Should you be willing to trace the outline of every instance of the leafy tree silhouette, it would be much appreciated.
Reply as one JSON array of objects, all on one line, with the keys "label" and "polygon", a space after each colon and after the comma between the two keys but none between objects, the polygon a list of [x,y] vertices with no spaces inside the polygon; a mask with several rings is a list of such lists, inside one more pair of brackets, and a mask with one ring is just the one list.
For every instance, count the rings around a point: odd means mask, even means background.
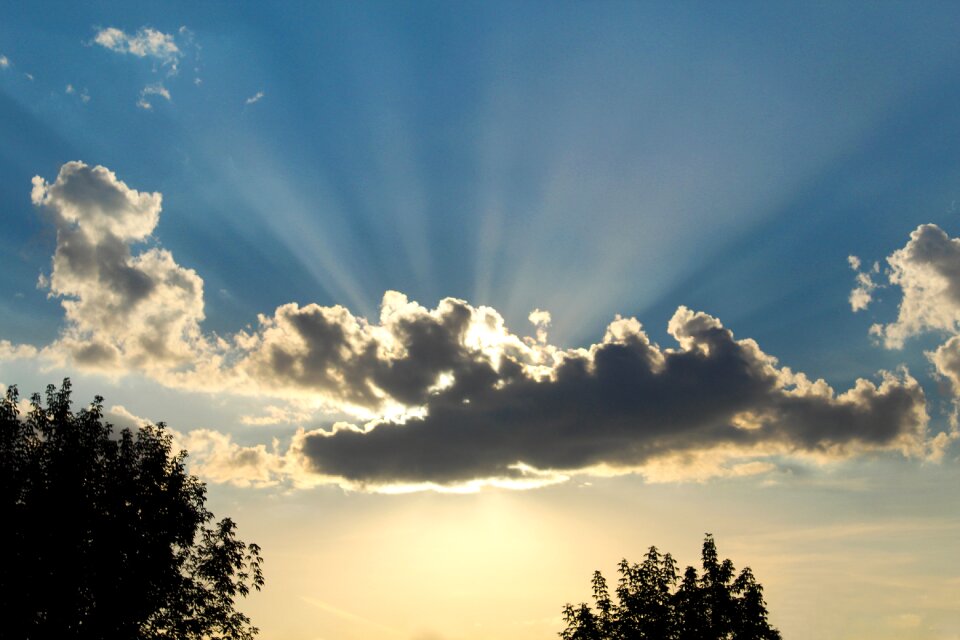
[{"label": "leafy tree silhouette", "polygon": [[247,616],[235,610],[235,600],[264,585],[259,546],[237,540],[235,523],[227,517],[215,523],[213,514],[205,508],[205,485],[184,470],[185,452],[173,453],[172,440],[162,423],[112,434],[113,426],[103,421],[103,399],[98,396],[88,408],[72,413],[68,378],[59,389],[48,385],[44,406],[38,393],[32,397],[30,411],[21,416],[17,387],[10,387],[0,402],[0,585],[0,636],[27,640],[164,639],[249,640],[258,633]]},{"label": "leafy tree silhouette", "polygon": [[746,568],[734,579],[735,569],[730,559],[720,561],[712,535],[706,534],[702,550],[702,574],[691,566],[686,568],[681,579],[678,575],[677,564],[669,553],[661,555],[656,547],[651,547],[641,564],[632,564],[624,559],[618,564],[619,581],[615,590],[616,602],[611,599],[606,581],[599,571],[595,572],[592,579],[594,604],[564,605],[563,614],[566,627],[559,635],[564,640],[781,640],[781,634],[769,624],[761,585],[757,583],[750,569]]}]

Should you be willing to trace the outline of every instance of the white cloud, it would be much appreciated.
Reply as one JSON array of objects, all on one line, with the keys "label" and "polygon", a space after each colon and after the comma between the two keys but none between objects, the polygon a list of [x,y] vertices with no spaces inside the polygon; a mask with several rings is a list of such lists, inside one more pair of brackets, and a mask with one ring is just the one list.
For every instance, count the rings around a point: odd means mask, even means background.
[{"label": "white cloud", "polygon": [[164,33],[149,27],[143,27],[133,34],[129,34],[117,28],[110,27],[98,31],[94,38],[95,43],[117,53],[127,54],[142,58],[151,58],[162,65],[170,68],[171,72],[175,73],[180,59],[184,54],[177,45],[173,35]]},{"label": "white cloud", "polygon": [[170,386],[275,399],[262,415],[245,417],[246,423],[303,422],[305,409],[319,406],[355,415],[361,423],[338,423],[328,430],[300,431],[283,454],[276,445],[239,446],[222,433],[196,432],[189,445],[202,453],[204,476],[220,481],[260,486],[278,482],[336,482],[347,487],[388,491],[429,488],[462,491],[489,485],[522,488],[560,482],[573,475],[639,473],[654,482],[769,473],[783,457],[827,461],[871,451],[897,451],[910,456],[930,455],[936,442],[927,437],[926,401],[921,387],[906,371],[879,374],[877,381],[859,380],[845,393],[782,366],[750,339],[737,339],[717,318],[680,307],[667,326],[678,347],[664,349],[652,343],[637,319],[616,317],[598,344],[566,350],[548,343],[549,313],[537,309],[529,315],[537,337],[514,334],[496,310],[447,297],[430,310],[395,291],[386,292],[376,321],[353,315],[346,307],[289,303],[259,317],[257,327],[224,336],[203,333],[203,280],[160,247],[134,251],[155,230],[161,209],[161,194],[133,190],[105,168],[70,161],[51,184],[36,176],[31,199],[50,212],[58,233],[52,271],[44,283],[62,303],[66,320],[60,338],[42,354],[85,368],[114,372],[138,371]]},{"label": "white cloud", "polygon": [[50,212],[57,229],[57,246],[48,283],[51,297],[62,297],[67,322],[57,343],[47,350],[49,355],[60,354],[88,367],[104,370],[131,367],[152,371],[179,366],[190,361],[205,344],[198,325],[203,318],[202,281],[194,271],[177,266],[170,253],[157,247],[132,256],[129,245],[144,241],[157,225],[162,199],[160,193],[142,193],[129,188],[105,167],[91,167],[81,162],[65,163],[54,183],[48,183],[38,176],[33,179],[32,201]]},{"label": "white cloud", "polygon": [[[896,321],[886,324],[874,324],[869,332],[882,341],[888,349],[901,349],[907,340],[922,334],[931,333],[948,336],[944,343],[926,354],[938,374],[948,381],[953,390],[956,402],[960,404],[960,239],[950,237],[936,224],[924,224],[915,229],[904,247],[895,251],[886,259],[889,269],[885,274],[891,287],[898,288],[901,294]],[[949,431],[939,434],[930,441],[930,459],[942,459],[945,450],[960,435],[955,412]],[[880,273],[879,265],[875,263],[871,273]],[[867,277],[865,281],[873,287],[877,286]],[[866,275],[858,273],[858,279]]]},{"label": "white cloud", "polygon": [[259,101],[265,97],[264,91],[258,91],[257,93],[250,97],[246,99],[245,104],[249,105],[255,103]]},{"label": "white cloud", "polygon": [[17,345],[13,344],[7,340],[0,340],[0,361],[20,359],[28,359],[36,357],[38,353],[37,349],[30,345]]},{"label": "white cloud", "polygon": [[[950,382],[956,395],[960,398],[960,239],[950,237],[937,225],[925,224],[913,231],[906,245],[892,253],[886,260],[890,268],[886,273],[890,286],[900,289],[901,295],[897,319],[889,324],[875,324],[870,329],[870,333],[880,339],[888,349],[901,349],[908,339],[926,333],[944,334],[949,337],[942,345],[927,354],[937,372]],[[879,273],[879,265],[874,264],[873,273]]]},{"label": "white cloud", "polygon": [[851,255],[848,258],[848,263],[853,270],[857,272],[856,279],[856,286],[851,292],[848,299],[852,310],[856,312],[867,309],[873,299],[872,293],[879,287],[872,278],[879,273],[879,264],[875,262],[870,271],[860,272],[862,262],[857,256]]},{"label": "white cloud", "polygon": [[168,101],[172,100],[168,90],[160,83],[153,84],[145,86],[141,91],[137,102],[137,106],[146,110],[150,110],[154,107],[150,98],[152,96],[158,96]]},{"label": "white cloud", "polygon": [[280,477],[285,477],[285,459],[276,451],[277,445],[276,441],[272,451],[262,444],[251,446],[241,446],[233,441],[232,436],[214,430],[198,429],[186,433],[174,432],[174,446],[178,449],[186,449],[189,454],[189,465],[191,472],[210,482],[231,484],[242,487],[266,487],[278,484]]},{"label": "white cloud", "polygon": [[896,321],[885,325],[875,325],[871,331],[889,348],[901,348],[907,339],[925,332],[937,331],[955,334],[960,328],[960,240],[949,238],[945,232],[936,225],[926,223],[911,233],[909,243],[886,258],[890,268],[888,276],[889,284],[901,290],[902,296]]},{"label": "white cloud", "polygon": [[[173,447],[175,451],[184,450],[188,452],[187,464],[191,473],[206,481],[243,487],[272,487],[282,482],[296,486],[309,486],[311,480],[303,475],[296,459],[296,446],[291,446],[285,456],[278,452],[279,442],[275,440],[269,450],[262,444],[248,446],[238,445],[230,434],[208,429],[198,429],[183,431],[167,428],[167,432],[173,437]],[[105,419],[117,428],[135,431],[153,422],[134,414],[121,405],[115,405],[106,412]]]},{"label": "white cloud", "polygon": [[5,69],[10,67],[11,63],[9,59],[4,55],[0,55],[0,69]]}]

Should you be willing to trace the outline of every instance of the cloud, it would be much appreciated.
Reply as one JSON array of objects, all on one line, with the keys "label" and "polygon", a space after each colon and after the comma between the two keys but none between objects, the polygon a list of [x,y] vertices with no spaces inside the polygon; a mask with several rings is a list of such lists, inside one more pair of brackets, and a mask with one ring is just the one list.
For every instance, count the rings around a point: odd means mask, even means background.
[{"label": "cloud", "polygon": [[906,339],[930,331],[956,333],[960,327],[960,239],[951,239],[944,231],[934,224],[924,224],[913,231],[907,244],[886,258],[890,268],[888,276],[889,284],[901,290],[902,296],[896,321],[885,325],[878,324],[871,327],[871,333],[881,339],[887,348],[902,348]]},{"label": "cloud", "polygon": [[284,473],[285,461],[276,451],[276,441],[272,451],[262,444],[242,446],[232,441],[232,436],[214,430],[200,429],[184,433],[175,432],[175,448],[186,449],[189,453],[189,463],[191,472],[208,481],[218,483],[226,483],[241,487],[265,487],[277,485],[280,478],[289,475]]},{"label": "cloud", "polygon": [[260,415],[246,415],[239,417],[242,424],[254,426],[261,426],[285,424],[300,424],[311,420],[313,415],[311,411],[307,410],[296,410],[289,407],[274,405],[268,405],[264,407],[264,413]]},{"label": "cloud", "polygon": [[879,264],[875,263],[870,271],[864,272],[860,272],[861,262],[857,256],[851,255],[848,258],[848,262],[851,268],[857,273],[856,280],[857,285],[851,292],[849,299],[852,311],[856,312],[867,309],[872,300],[873,291],[877,289],[878,285],[873,281],[873,276],[879,273]]},{"label": "cloud", "polygon": [[715,317],[680,307],[667,326],[676,346],[665,349],[651,342],[637,319],[615,317],[600,341],[585,348],[563,349],[548,342],[549,313],[537,309],[530,315],[535,337],[512,333],[497,310],[446,297],[431,310],[394,291],[386,292],[376,321],[353,315],[346,307],[288,303],[258,317],[257,326],[226,336],[203,333],[203,281],[195,272],[176,263],[170,252],[154,246],[135,250],[151,238],[161,212],[161,194],[134,191],[105,168],[70,161],[52,184],[35,177],[32,201],[49,213],[57,232],[57,245],[46,287],[62,301],[66,322],[58,340],[41,351],[44,357],[99,371],[144,373],[168,386],[273,399],[264,415],[247,417],[249,423],[304,421],[304,407],[338,411],[355,417],[322,430],[299,430],[282,454],[276,444],[242,447],[223,434],[205,430],[187,439],[207,479],[261,487],[284,481],[299,486],[328,481],[358,489],[392,491],[413,489],[472,490],[487,485],[521,488],[560,482],[574,475],[638,473],[655,482],[767,474],[784,456],[823,462],[875,451],[897,451],[910,456],[934,455],[938,440],[928,438],[924,391],[908,372],[880,373],[875,381],[861,380],[840,394],[827,384],[781,366],[752,340],[738,339]]},{"label": "cloud", "polygon": [[249,105],[255,103],[259,101],[265,97],[264,91],[258,91],[257,93],[250,97],[246,99],[245,104]]},{"label": "cloud", "polygon": [[11,63],[9,59],[4,55],[0,55],[0,69],[6,69],[10,67]]},{"label": "cloud", "polygon": [[[194,73],[199,73],[200,47],[196,42],[193,33],[185,27],[180,27],[176,35],[165,33],[149,27],[143,27],[131,35],[115,26],[98,30],[91,42],[109,50],[122,54],[150,60],[154,63],[153,72],[164,70],[168,80],[177,75],[181,61],[186,58],[191,62]],[[146,86],[140,90],[136,104],[140,109],[151,110],[155,104],[151,97],[158,96],[170,101],[172,95],[162,83],[158,82]]]},{"label": "cloud", "polygon": [[[206,481],[243,487],[263,488],[277,485],[281,480],[299,487],[299,480],[304,474],[293,456],[282,456],[277,451],[279,444],[275,439],[270,450],[263,444],[244,446],[237,444],[229,434],[207,429],[197,429],[185,432],[167,428],[167,432],[173,436],[173,447],[174,451],[187,450],[189,455],[187,461],[191,473]],[[127,428],[134,431],[152,423],[149,419],[135,415],[122,405],[115,405],[106,412],[105,419],[119,429]],[[293,455],[297,448],[291,447],[289,451]],[[303,480],[309,484],[309,478]]]},{"label": "cloud", "polygon": [[38,352],[35,347],[28,345],[15,345],[7,340],[0,340],[0,361],[20,359],[27,359],[35,357]]},{"label": "cloud", "polygon": [[50,275],[46,280],[50,296],[61,298],[67,322],[57,343],[45,349],[48,354],[61,354],[81,366],[108,371],[121,367],[155,371],[188,364],[205,345],[198,325],[203,319],[202,281],[194,271],[177,266],[169,252],[155,247],[132,256],[130,245],[145,241],[158,222],[162,199],[159,193],[142,193],[129,188],[105,167],[90,167],[82,162],[68,162],[62,167],[56,180],[50,184],[38,176],[33,179],[32,202],[49,213],[57,231],[57,244]]},{"label": "cloud", "polygon": [[65,88],[65,93],[69,95],[77,95],[80,100],[86,104],[91,100],[86,88],[79,92],[78,93],[72,84],[67,84]]},{"label": "cloud", "polygon": [[150,96],[158,96],[163,98],[168,101],[172,100],[168,90],[160,83],[148,85],[141,90],[137,103],[138,107],[145,110],[151,110],[153,106]]},{"label": "cloud", "polygon": [[122,54],[127,54],[142,58],[149,58],[170,69],[172,73],[176,73],[178,62],[184,54],[176,44],[174,35],[164,33],[149,27],[142,27],[134,34],[129,34],[117,28],[109,27],[96,32],[93,42],[110,50]]},{"label": "cloud", "polygon": [[[343,425],[329,432],[307,434],[302,450],[316,471],[356,483],[378,485],[417,483],[455,484],[477,478],[523,479],[526,468],[570,474],[592,469],[617,473],[672,461],[675,470],[704,456],[724,455],[741,463],[758,457],[796,455],[831,459],[871,450],[892,449],[922,456],[927,422],[923,390],[907,373],[884,374],[879,385],[861,379],[851,390],[838,395],[824,383],[781,368],[751,340],[737,340],[715,318],[680,307],[668,327],[682,349],[660,349],[651,343],[635,321],[615,321],[603,342],[587,349],[564,353],[548,378],[524,376],[519,366],[504,366],[497,374],[470,388],[450,387],[429,397],[424,415],[401,421],[382,421],[362,429]],[[764,470],[755,466],[730,468],[728,476]]]},{"label": "cloud", "polygon": [[[950,237],[937,225],[925,223],[912,232],[906,245],[886,258],[889,268],[885,274],[891,287],[899,289],[901,294],[896,321],[886,324],[874,324],[869,332],[879,339],[888,349],[902,349],[907,339],[928,333],[947,335],[946,341],[927,355],[937,373],[950,382],[956,396],[960,397],[960,239]],[[960,436],[954,430],[952,437]],[[875,264],[874,272],[880,271]]]}]

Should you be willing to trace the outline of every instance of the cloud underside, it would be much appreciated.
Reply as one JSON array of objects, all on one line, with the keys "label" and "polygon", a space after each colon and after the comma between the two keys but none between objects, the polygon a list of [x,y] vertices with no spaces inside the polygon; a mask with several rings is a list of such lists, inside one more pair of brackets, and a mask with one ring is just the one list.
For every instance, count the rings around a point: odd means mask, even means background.
[{"label": "cloud underside", "polygon": [[[60,339],[39,352],[48,360],[109,373],[142,372],[169,386],[211,392],[239,393],[293,403],[297,411],[270,406],[271,415],[301,415],[304,404],[355,415],[358,423],[340,422],[325,430],[300,430],[288,447],[241,447],[224,434],[194,431],[188,445],[209,479],[252,485],[333,482],[354,488],[389,490],[404,487],[538,486],[579,474],[641,473],[652,480],[701,479],[762,473],[787,456],[826,462],[872,451],[898,451],[911,456],[931,455],[938,440],[929,437],[923,389],[906,371],[879,374],[875,382],[862,379],[844,393],[780,365],[751,339],[738,339],[715,318],[680,307],[667,327],[677,345],[666,349],[652,343],[636,319],[616,317],[599,342],[582,349],[562,349],[548,343],[549,313],[533,312],[534,337],[511,333],[496,310],[448,297],[430,310],[393,291],[385,293],[377,322],[357,317],[341,306],[287,304],[259,317],[257,327],[224,337],[203,332],[203,280],[160,247],[133,250],[150,237],[160,216],[161,195],[132,190],[107,169],[70,161],[52,184],[35,177],[32,200],[51,214],[59,236],[51,272],[41,282],[64,304],[65,322]],[[16,357],[32,352],[6,342],[0,356]]]}]

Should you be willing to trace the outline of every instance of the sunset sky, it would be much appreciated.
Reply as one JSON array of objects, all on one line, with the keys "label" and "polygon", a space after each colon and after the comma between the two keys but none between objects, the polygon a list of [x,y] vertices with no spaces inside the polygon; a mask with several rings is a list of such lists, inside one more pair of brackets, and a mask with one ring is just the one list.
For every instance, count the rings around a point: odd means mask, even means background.
[{"label": "sunset sky", "polygon": [[594,568],[613,580],[619,558],[639,560],[651,544],[695,565],[705,531],[738,569],[749,564],[764,587],[772,622],[789,639],[960,639],[960,19],[957,3],[286,2],[22,3],[0,7],[0,383],[28,394],[70,377],[78,408],[100,394],[117,427],[165,421],[208,488],[212,511],[236,518],[243,539],[263,546],[267,586],[243,604],[266,640],[538,640],[558,637],[563,603],[587,600]]}]

